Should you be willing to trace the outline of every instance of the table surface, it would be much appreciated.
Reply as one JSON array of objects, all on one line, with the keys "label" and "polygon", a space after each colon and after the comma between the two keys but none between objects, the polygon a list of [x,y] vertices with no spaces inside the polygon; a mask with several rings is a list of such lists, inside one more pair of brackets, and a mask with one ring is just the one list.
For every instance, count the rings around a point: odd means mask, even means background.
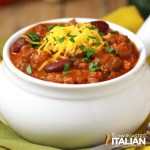
[{"label": "table surface", "polygon": [[9,5],[0,5],[0,34],[0,38],[3,38],[11,36],[14,33],[20,29],[28,25],[38,22],[51,19],[60,18],[73,17],[71,18],[77,17],[96,18],[100,18],[105,15],[111,12],[120,7],[128,5],[128,0],[64,0],[61,2],[53,2],[55,3],[45,1],[43,0],[18,0],[17,2]]}]

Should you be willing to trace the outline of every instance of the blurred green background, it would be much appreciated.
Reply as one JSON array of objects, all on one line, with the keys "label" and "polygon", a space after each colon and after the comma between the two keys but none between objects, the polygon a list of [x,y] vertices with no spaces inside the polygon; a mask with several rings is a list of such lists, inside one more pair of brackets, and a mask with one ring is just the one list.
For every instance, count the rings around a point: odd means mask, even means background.
[{"label": "blurred green background", "polygon": [[146,19],[150,13],[150,0],[130,0],[129,3],[130,4],[132,4],[136,6],[139,10],[144,19]]}]

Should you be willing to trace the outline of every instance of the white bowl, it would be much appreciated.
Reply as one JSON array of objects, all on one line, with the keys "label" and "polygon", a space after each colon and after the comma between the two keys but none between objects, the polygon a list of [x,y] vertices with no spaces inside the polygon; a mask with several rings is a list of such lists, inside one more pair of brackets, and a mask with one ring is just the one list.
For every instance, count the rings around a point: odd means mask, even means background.
[{"label": "white bowl", "polygon": [[[150,110],[149,99],[150,101],[150,70],[148,66],[145,62],[146,54],[144,46],[137,36],[128,30],[112,23],[108,22],[109,26],[114,30],[116,30],[123,34],[127,35],[138,47],[140,54],[139,60],[136,66],[129,72],[117,78],[107,81],[93,84],[73,85],[53,83],[40,80],[31,77],[23,73],[14,67],[9,56],[9,50],[14,41],[31,26],[22,29],[11,36],[5,45],[3,55],[4,60],[0,66],[0,84],[1,82],[0,91],[1,91],[0,98],[0,113],[4,119],[14,131],[24,138],[34,143],[65,149],[88,147],[95,146],[104,142],[105,134],[118,133],[122,134],[125,133],[132,133],[141,125],[148,115]],[[59,19],[44,22],[68,22],[73,18],[66,18],[64,19]],[[89,22],[97,19],[76,18],[77,22]]]}]

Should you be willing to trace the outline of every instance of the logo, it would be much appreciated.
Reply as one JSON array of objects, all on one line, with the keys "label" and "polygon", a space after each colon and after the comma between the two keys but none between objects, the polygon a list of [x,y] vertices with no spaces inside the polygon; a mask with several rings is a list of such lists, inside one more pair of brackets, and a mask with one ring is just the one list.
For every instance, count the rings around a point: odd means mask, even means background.
[{"label": "logo", "polygon": [[109,145],[109,147],[111,143],[112,147],[122,147],[126,146],[137,147],[141,147],[145,146],[146,142],[146,134],[120,134],[112,133],[111,137],[110,138],[110,134],[107,133],[106,138],[105,136],[105,141],[106,145]]},{"label": "logo", "polygon": [[105,138],[105,140],[106,146],[109,142],[109,147],[111,143],[111,139],[109,134],[107,134]]}]

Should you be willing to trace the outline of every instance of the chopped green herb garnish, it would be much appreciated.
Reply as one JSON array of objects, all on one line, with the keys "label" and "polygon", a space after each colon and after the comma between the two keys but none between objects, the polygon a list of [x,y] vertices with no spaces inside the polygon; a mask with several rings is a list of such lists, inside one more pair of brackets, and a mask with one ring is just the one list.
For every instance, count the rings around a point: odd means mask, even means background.
[{"label": "chopped green herb garnish", "polygon": [[32,74],[32,72],[31,65],[29,64],[26,71],[27,71],[28,74]]},{"label": "chopped green herb garnish", "polygon": [[46,76],[47,75],[43,75],[42,78],[45,78]]},{"label": "chopped green herb garnish", "polygon": [[119,52],[120,51],[116,52],[113,54],[117,56],[120,55]]},{"label": "chopped green herb garnish", "polygon": [[23,38],[22,41],[21,39],[19,43],[21,43],[25,41]]},{"label": "chopped green herb garnish", "polygon": [[33,48],[33,44],[30,43],[30,48]]},{"label": "chopped green herb garnish", "polygon": [[69,58],[71,57],[67,55],[68,59]]},{"label": "chopped green herb garnish", "polygon": [[116,31],[112,31],[108,33],[115,34],[116,34]]},{"label": "chopped green herb garnish", "polygon": [[96,41],[98,42],[93,43],[93,46],[100,45],[100,41]]},{"label": "chopped green herb garnish", "polygon": [[128,39],[127,42],[130,43],[130,39]]},{"label": "chopped green herb garnish", "polygon": [[53,36],[52,36],[55,41],[56,41],[56,38]]},{"label": "chopped green herb garnish", "polygon": [[80,48],[82,50],[86,47],[83,45],[81,45]]},{"label": "chopped green herb garnish", "polygon": [[86,57],[82,59],[86,61],[86,63],[91,61],[92,60],[87,57]]},{"label": "chopped green herb garnish", "polygon": [[89,38],[87,38],[87,41],[89,41]]},{"label": "chopped green herb garnish", "polygon": [[109,40],[106,41],[106,45],[108,48],[109,44]]},{"label": "chopped green herb garnish", "polygon": [[71,36],[70,33],[67,33],[67,36],[70,37]]},{"label": "chopped green herb garnish", "polygon": [[48,42],[48,38],[46,37],[47,42]]},{"label": "chopped green herb garnish", "polygon": [[53,29],[56,25],[50,26],[47,25],[46,27],[49,29]]},{"label": "chopped green herb garnish", "polygon": [[113,53],[114,51],[114,49],[109,47],[108,51],[109,53]]},{"label": "chopped green herb garnish", "polygon": [[66,27],[66,25],[59,25],[59,27]]},{"label": "chopped green herb garnish", "polygon": [[88,49],[85,51],[82,50],[83,53],[86,54],[87,57],[83,58],[85,61],[90,62],[91,60],[91,56],[95,53],[95,49],[91,48],[92,49]]},{"label": "chopped green herb garnish", "polygon": [[100,58],[103,58],[105,56],[100,56]]},{"label": "chopped green herb garnish", "polygon": [[63,75],[64,75],[68,74],[70,65],[70,63],[65,63],[64,70],[63,71]]},{"label": "chopped green herb garnish", "polygon": [[97,67],[97,65],[99,61],[97,61],[93,62],[89,67],[89,69],[92,73],[93,72],[99,69],[99,67]]},{"label": "chopped green herb garnish", "polygon": [[78,35],[71,35],[71,37],[76,37]]},{"label": "chopped green herb garnish", "polygon": [[66,34],[68,35],[66,36],[71,37],[71,34],[69,33]]},{"label": "chopped green herb garnish", "polygon": [[98,38],[88,35],[89,38],[93,39],[97,39]]},{"label": "chopped green herb garnish", "polygon": [[114,52],[114,49],[109,47],[108,52],[109,53],[113,54],[117,56],[118,55],[120,55],[119,52]]},{"label": "chopped green herb garnish", "polygon": [[74,43],[75,43],[74,37],[78,36],[76,35],[70,35],[70,33],[67,33],[67,36],[71,38],[69,40]]},{"label": "chopped green herb garnish", "polygon": [[41,46],[38,44],[33,48],[37,49]]},{"label": "chopped green herb garnish", "polygon": [[73,59],[74,63],[76,60],[76,56],[74,56]]},{"label": "chopped green herb garnish", "polygon": [[95,52],[94,49],[87,49],[86,54],[89,59]]},{"label": "chopped green herb garnish", "polygon": [[72,39],[75,40],[73,38],[77,36],[78,35],[70,35],[70,33],[67,33],[67,36],[72,38],[71,39],[70,41],[72,41]]},{"label": "chopped green herb garnish", "polygon": [[41,37],[36,35],[32,30],[30,33],[29,31],[29,36],[31,39],[32,40],[38,42],[39,42]]},{"label": "chopped green herb garnish", "polygon": [[53,32],[49,32],[52,34],[53,34]]},{"label": "chopped green herb garnish", "polygon": [[96,29],[95,28],[93,25],[88,29],[92,30]]},{"label": "chopped green herb garnish", "polygon": [[59,38],[58,41],[60,43],[62,43],[65,39],[65,37],[61,37],[63,38]]},{"label": "chopped green herb garnish", "polygon": [[93,48],[90,49],[93,51],[95,51],[95,49]]},{"label": "chopped green herb garnish", "polygon": [[79,32],[82,33],[81,29]]},{"label": "chopped green herb garnish", "polygon": [[97,67],[89,69],[92,73],[93,72],[99,69],[99,67]]},{"label": "chopped green herb garnish", "polygon": [[102,32],[98,31],[98,32],[100,36],[104,36],[106,35]]},{"label": "chopped green herb garnish", "polygon": [[72,36],[69,40],[74,43],[75,43],[75,41],[73,37]]}]

